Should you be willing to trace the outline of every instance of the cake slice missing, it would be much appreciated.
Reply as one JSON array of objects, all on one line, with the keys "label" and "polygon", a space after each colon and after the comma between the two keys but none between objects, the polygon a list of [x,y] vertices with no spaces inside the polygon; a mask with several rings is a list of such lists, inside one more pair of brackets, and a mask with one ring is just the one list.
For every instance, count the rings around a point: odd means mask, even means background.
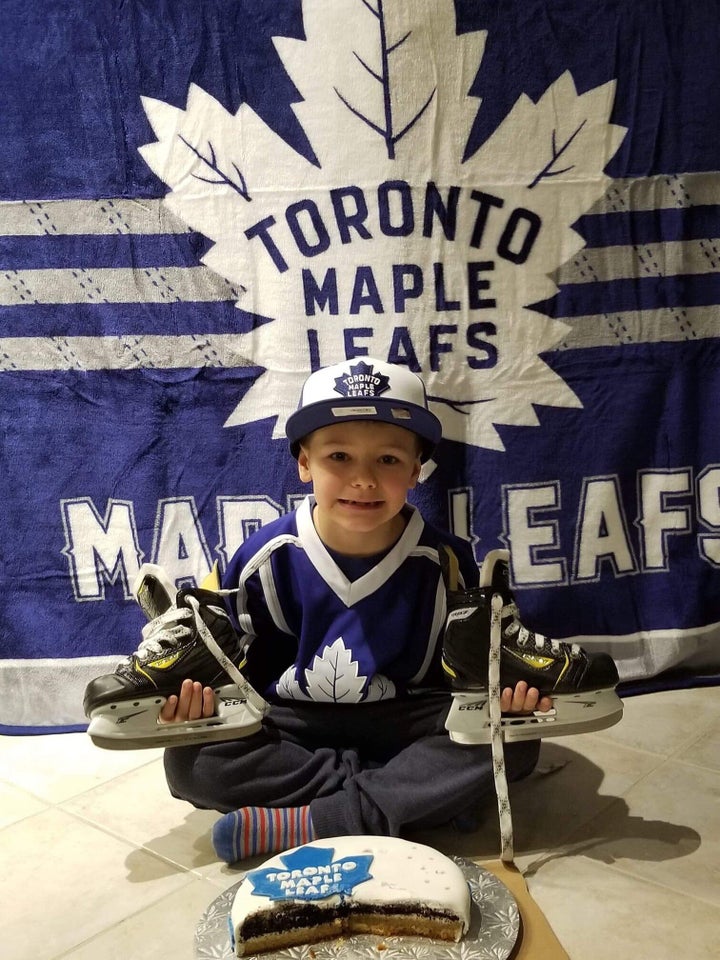
[{"label": "cake slice missing", "polygon": [[468,931],[470,919],[470,893],[462,871],[454,862],[431,847],[391,837],[346,836],[315,841],[273,857],[257,869],[249,871],[237,890],[230,912],[230,928],[237,957],[290,946],[313,943],[343,935],[367,934],[421,937],[456,942]]}]

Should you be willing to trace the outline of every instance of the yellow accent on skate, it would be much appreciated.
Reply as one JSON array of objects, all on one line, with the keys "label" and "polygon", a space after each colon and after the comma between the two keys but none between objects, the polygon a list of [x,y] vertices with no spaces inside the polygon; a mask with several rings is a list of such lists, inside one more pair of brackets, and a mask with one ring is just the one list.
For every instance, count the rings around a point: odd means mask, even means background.
[{"label": "yellow accent on skate", "polygon": [[535,655],[530,653],[518,652],[505,648],[505,652],[513,656],[520,661],[537,670],[545,670],[551,667],[555,662],[552,658],[544,657],[540,655]]},{"label": "yellow accent on skate", "polygon": [[457,674],[447,663],[444,658],[441,658],[441,665],[444,672],[453,678],[457,678]]},{"label": "yellow accent on skate", "polygon": [[219,591],[221,588],[221,583],[218,560],[217,562],[216,560],[211,571],[201,582],[201,588],[215,592]]},{"label": "yellow accent on skate", "polygon": [[181,651],[177,653],[148,663],[148,666],[156,670],[166,670],[172,668],[177,662],[181,655]]},{"label": "yellow accent on skate", "polygon": [[[167,670],[172,668],[177,662],[181,655],[181,652],[147,663],[146,666],[155,670]],[[154,683],[153,679],[136,661],[133,668],[143,676]]]}]

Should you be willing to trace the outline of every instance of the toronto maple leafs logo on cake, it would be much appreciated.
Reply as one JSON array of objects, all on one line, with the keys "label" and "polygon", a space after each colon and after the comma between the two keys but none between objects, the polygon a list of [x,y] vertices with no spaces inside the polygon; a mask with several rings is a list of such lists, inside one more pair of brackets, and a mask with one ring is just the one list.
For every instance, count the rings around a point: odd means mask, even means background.
[{"label": "toronto maple leafs logo on cake", "polygon": [[356,886],[373,878],[368,869],[373,859],[372,855],[361,855],[334,859],[334,848],[316,847],[303,847],[280,858],[286,869],[270,868],[259,868],[248,872],[247,876],[253,886],[253,894],[276,900],[293,899],[302,900],[317,900],[333,895],[350,895]]},{"label": "toronto maple leafs logo on cake", "polygon": [[350,367],[350,372],[335,378],[335,385],[334,390],[343,397],[378,397],[390,389],[389,378],[383,374],[375,373],[372,365],[363,362]]},{"label": "toronto maple leafs logo on cake", "polygon": [[274,37],[274,47],[302,99],[292,107],[312,150],[311,160],[294,150],[244,102],[233,115],[199,86],[191,84],[184,109],[145,97],[143,103],[157,141],[140,149],[151,168],[171,188],[165,202],[174,213],[213,242],[203,262],[243,292],[238,306],[259,318],[251,330],[230,336],[241,359],[264,370],[225,421],[230,426],[274,418],[273,437],[281,437],[307,374],[315,368],[369,355],[407,366],[424,377],[431,410],[440,418],[445,438],[480,447],[504,449],[496,424],[538,426],[537,406],[580,407],[578,398],[542,355],[561,346],[568,327],[535,307],[558,292],[552,274],[585,244],[572,225],[605,195],[610,179],[602,172],[624,138],[624,129],[610,123],[614,97],[613,81],[578,95],[572,75],[563,73],[535,103],[523,94],[493,134],[474,152],[468,146],[479,103],[473,87],[483,54],[487,31],[456,34],[454,0],[420,4],[397,0],[303,0],[304,39]]}]

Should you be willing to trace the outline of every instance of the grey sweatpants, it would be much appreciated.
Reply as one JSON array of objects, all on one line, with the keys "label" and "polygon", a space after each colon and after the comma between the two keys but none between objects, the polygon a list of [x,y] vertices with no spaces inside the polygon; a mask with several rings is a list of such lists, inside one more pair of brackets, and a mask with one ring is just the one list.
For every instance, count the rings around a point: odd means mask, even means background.
[{"label": "grey sweatpants", "polygon": [[[465,746],[451,742],[443,725],[451,702],[449,693],[441,692],[368,704],[344,705],[291,702],[271,707],[265,718],[262,731],[250,737],[213,744],[170,748],[165,751],[165,770],[171,794],[200,808],[228,812],[246,806],[284,807],[310,804],[314,831],[319,838],[343,835],[401,835],[404,829],[440,826],[495,795],[490,746]],[[540,750],[537,740],[510,744],[505,747],[507,780],[517,780],[533,771]]]}]

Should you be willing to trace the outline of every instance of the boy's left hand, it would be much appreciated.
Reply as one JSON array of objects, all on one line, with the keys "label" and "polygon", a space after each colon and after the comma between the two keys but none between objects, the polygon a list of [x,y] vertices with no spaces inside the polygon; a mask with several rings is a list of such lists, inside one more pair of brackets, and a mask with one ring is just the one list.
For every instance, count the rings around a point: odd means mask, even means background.
[{"label": "boy's left hand", "polygon": [[163,706],[158,718],[160,723],[167,723],[192,721],[213,716],[215,712],[213,689],[209,687],[204,687],[199,682],[185,679],[182,684],[179,695],[170,695]]},{"label": "boy's left hand", "polygon": [[529,687],[525,681],[519,681],[514,689],[507,687],[502,690],[500,704],[502,713],[528,713],[536,711],[547,712],[553,708],[552,698],[545,696],[541,697],[539,691],[533,687]]}]

